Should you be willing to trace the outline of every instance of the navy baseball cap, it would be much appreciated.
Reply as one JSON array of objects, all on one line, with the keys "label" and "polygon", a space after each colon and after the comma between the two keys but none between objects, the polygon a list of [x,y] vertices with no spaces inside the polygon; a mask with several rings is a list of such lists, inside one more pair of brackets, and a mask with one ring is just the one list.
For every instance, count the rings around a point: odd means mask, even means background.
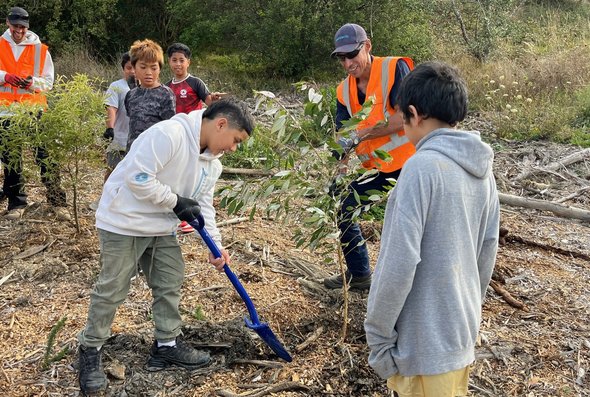
[{"label": "navy baseball cap", "polygon": [[12,7],[9,12],[7,18],[9,22],[13,25],[21,25],[27,28],[29,27],[29,15],[27,11],[22,8],[18,7]]},{"label": "navy baseball cap", "polygon": [[334,38],[335,48],[331,55],[333,57],[339,53],[347,53],[355,50],[359,47],[361,43],[367,40],[367,35],[365,30],[358,24],[349,23],[342,26],[336,33]]}]

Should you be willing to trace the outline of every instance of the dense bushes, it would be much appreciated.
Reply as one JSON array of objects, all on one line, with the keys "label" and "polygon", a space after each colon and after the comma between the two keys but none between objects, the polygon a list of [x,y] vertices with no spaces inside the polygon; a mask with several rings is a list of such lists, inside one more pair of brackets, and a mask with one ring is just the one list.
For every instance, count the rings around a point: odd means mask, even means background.
[{"label": "dense bushes", "polygon": [[[94,60],[116,64],[115,59],[136,39],[149,37],[166,46],[175,41],[183,41],[192,47],[195,55],[192,71],[206,81],[212,89],[250,96],[253,89],[280,90],[298,80],[324,81],[333,86],[344,74],[338,63],[330,59],[334,32],[344,23],[356,22],[364,26],[373,42],[373,52],[377,55],[408,55],[418,62],[429,59],[440,59],[459,66],[468,81],[471,97],[471,111],[489,118],[500,137],[549,137],[588,145],[588,83],[590,79],[588,56],[590,5],[587,1],[517,0],[443,1],[413,0],[236,0],[221,2],[217,0],[156,0],[148,2],[140,0],[82,0],[73,2],[24,0],[20,3],[31,13],[31,28],[49,45],[56,62],[56,73],[69,76],[81,71],[109,82],[118,76],[118,68],[106,69]],[[169,68],[163,69],[162,80],[169,78]],[[0,0],[5,10],[14,4]],[[519,95],[533,102],[520,102]],[[501,75],[506,80],[499,84]]]},{"label": "dense bushes", "polygon": [[[50,45],[53,54],[58,56],[74,47],[84,48],[93,56],[112,60],[136,39],[151,38],[166,46],[177,40],[186,41],[198,55],[233,55],[238,57],[241,64],[252,73],[269,77],[302,77],[328,70],[333,72],[335,63],[330,60],[333,36],[338,27],[347,22],[355,22],[364,25],[374,40],[376,54],[397,54],[411,56],[420,60],[430,56],[429,15],[419,2],[379,0],[366,1],[362,0],[235,0],[228,2],[209,0],[181,0],[172,2],[161,0],[147,2],[138,0],[83,0],[72,2],[23,0],[21,5],[31,14],[31,29]],[[4,9],[8,9],[13,2],[0,1]]]}]

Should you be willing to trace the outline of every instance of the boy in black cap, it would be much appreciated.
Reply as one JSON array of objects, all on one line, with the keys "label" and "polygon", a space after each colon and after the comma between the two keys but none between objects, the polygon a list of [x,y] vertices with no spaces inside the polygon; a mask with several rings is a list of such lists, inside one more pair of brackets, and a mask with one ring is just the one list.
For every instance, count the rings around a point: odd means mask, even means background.
[{"label": "boy in black cap", "polygon": [[[52,88],[54,80],[54,68],[51,56],[46,45],[42,44],[38,36],[29,30],[29,13],[21,7],[11,7],[6,20],[8,28],[0,38],[0,145],[1,161],[4,165],[4,176],[3,193],[8,199],[8,210],[4,218],[11,220],[17,220],[21,218],[27,205],[27,196],[24,191],[24,179],[22,175],[22,149],[19,147],[8,150],[10,119],[12,115],[8,108],[14,102],[26,103],[39,106],[42,110],[48,106],[44,93]],[[40,168],[41,178],[47,190],[46,197],[58,219],[69,220],[70,216],[66,209],[66,193],[61,189],[58,166],[50,160],[45,148],[38,146],[35,150],[36,161]]]}]

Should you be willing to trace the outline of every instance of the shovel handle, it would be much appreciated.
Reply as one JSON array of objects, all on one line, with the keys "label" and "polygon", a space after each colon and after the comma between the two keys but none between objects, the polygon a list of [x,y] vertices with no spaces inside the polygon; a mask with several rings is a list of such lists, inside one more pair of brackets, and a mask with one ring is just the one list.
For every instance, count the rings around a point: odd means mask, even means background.
[{"label": "shovel handle", "polygon": [[[247,292],[237,277],[232,271],[226,263],[223,268],[225,273],[245,304],[249,313],[252,324],[256,325],[260,324],[256,309]],[[196,227],[191,222],[191,224],[199,233],[213,255],[217,258],[221,258],[222,254],[216,243],[213,240],[208,232],[204,227],[200,228]]]}]

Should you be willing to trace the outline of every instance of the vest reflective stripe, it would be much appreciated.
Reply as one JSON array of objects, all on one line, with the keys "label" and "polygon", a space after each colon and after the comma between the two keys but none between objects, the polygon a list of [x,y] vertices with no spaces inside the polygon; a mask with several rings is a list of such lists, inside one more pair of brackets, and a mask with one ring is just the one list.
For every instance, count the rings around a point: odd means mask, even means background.
[{"label": "vest reflective stripe", "polygon": [[349,82],[347,78],[343,83],[343,96],[344,104],[346,105],[349,115],[353,115],[354,114],[352,111],[350,101],[350,91]]},{"label": "vest reflective stripe", "polygon": [[[41,43],[25,47],[17,62],[15,58],[9,43],[4,39],[0,37],[0,70],[15,74],[23,78],[30,76],[40,76],[43,70],[47,52],[47,46]],[[45,106],[48,104],[44,93],[35,92],[11,86],[10,84],[6,83],[0,86],[0,106],[7,106],[14,102],[23,102]]]},{"label": "vest reflective stripe", "polygon": [[41,72],[40,68],[41,64],[41,51],[42,47],[41,43],[36,43],[38,44],[35,44],[34,67],[33,76],[40,76]]},{"label": "vest reflective stripe", "polygon": [[381,72],[382,80],[381,89],[383,94],[387,93],[387,95],[384,95],[383,102],[383,113],[386,121],[393,113],[388,112],[388,106],[389,86],[390,88],[389,81],[389,67],[392,57],[388,57],[383,60],[382,65]]},{"label": "vest reflective stripe", "polygon": [[0,93],[15,93],[19,95],[23,95],[30,94],[30,91],[24,89],[13,87],[9,85],[4,85],[0,87]]},{"label": "vest reflective stripe", "polygon": [[[409,140],[406,135],[399,136],[398,134],[393,134],[388,137],[390,140],[378,148],[378,149],[389,153],[395,149],[405,144],[409,143]],[[369,161],[373,156],[366,154],[357,155],[362,162]]]},{"label": "vest reflective stripe", "polygon": [[[386,121],[395,114],[395,110],[390,106],[389,97],[391,89],[395,83],[395,72],[398,60],[403,59],[412,71],[414,62],[409,58],[391,57],[373,57],[373,62],[371,66],[371,73],[365,94],[366,98],[375,97],[374,105],[366,119],[360,122],[357,128],[361,129],[374,126],[379,122]],[[377,168],[384,172],[392,172],[402,167],[405,162],[415,151],[414,146],[410,143],[403,130],[389,135],[365,140],[356,147],[355,152],[366,169]],[[362,106],[359,102],[356,81],[352,76],[348,76],[337,88],[337,96],[339,101],[347,107],[348,112],[351,116],[361,110]],[[391,161],[386,162],[382,160],[374,153],[378,150],[385,151],[392,157]]]}]

